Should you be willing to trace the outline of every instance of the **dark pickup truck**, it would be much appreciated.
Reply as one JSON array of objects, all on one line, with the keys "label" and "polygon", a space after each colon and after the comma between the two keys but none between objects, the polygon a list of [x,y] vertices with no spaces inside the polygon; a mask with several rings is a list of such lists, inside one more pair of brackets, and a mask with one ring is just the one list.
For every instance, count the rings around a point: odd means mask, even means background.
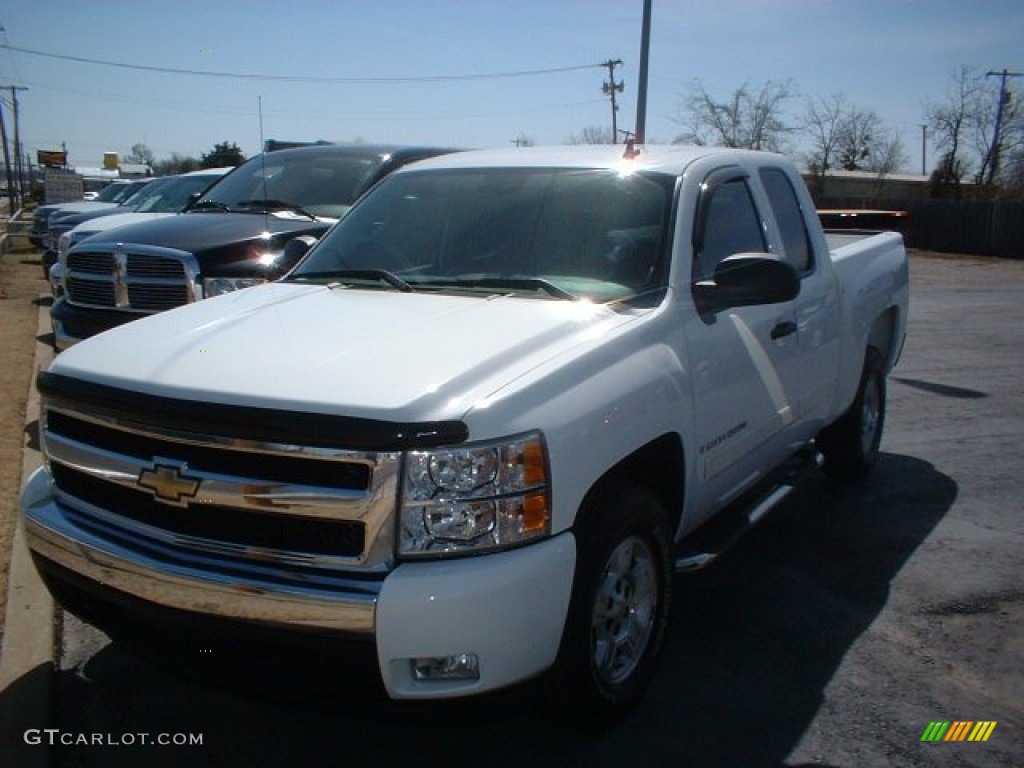
[{"label": "dark pickup truck", "polygon": [[67,255],[66,292],[51,308],[56,349],[65,349],[80,340],[144,316],[278,278],[296,263],[308,246],[342,216],[365,191],[394,170],[415,161],[454,150],[438,148],[367,145],[324,145],[276,151],[252,158],[212,186],[184,215],[127,226],[94,236],[72,248]]}]

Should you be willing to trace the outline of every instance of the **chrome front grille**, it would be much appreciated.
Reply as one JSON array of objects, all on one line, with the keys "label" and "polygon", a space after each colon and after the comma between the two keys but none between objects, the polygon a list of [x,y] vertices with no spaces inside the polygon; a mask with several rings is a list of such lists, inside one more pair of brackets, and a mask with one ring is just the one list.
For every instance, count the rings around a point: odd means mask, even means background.
[{"label": "chrome front grille", "polygon": [[392,566],[394,514],[400,454],[350,451],[288,444],[264,443],[214,435],[200,435],[141,425],[48,402],[43,409],[44,446],[60,502],[74,510],[79,524],[140,552],[161,553],[163,557],[216,559],[221,570],[242,572],[270,568],[354,574],[386,571]]},{"label": "chrome front grille", "polygon": [[104,245],[96,246],[82,245],[83,250],[73,249],[67,254],[66,291],[68,301],[74,305],[150,313],[159,312],[189,303],[197,298],[198,265],[191,254],[171,249],[148,246],[117,244],[108,251]]}]

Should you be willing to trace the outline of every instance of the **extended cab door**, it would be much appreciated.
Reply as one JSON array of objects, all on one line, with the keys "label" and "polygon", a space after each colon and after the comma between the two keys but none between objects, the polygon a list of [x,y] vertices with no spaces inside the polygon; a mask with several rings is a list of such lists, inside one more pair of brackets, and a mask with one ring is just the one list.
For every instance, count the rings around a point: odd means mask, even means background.
[{"label": "extended cab door", "polygon": [[775,225],[769,228],[770,250],[793,267],[800,278],[800,293],[796,300],[796,317],[800,355],[800,375],[796,378],[799,427],[793,439],[803,442],[809,441],[823,425],[828,416],[835,393],[841,347],[840,330],[842,326],[839,293],[826,244],[822,238],[813,203],[801,180],[779,166],[765,165],[757,171],[766,200],[766,207]]},{"label": "extended cab door", "polygon": [[797,416],[799,389],[797,316],[795,301],[700,311],[699,283],[714,280],[715,269],[724,259],[742,253],[767,254],[766,223],[759,211],[747,172],[736,165],[714,170],[704,178],[693,222],[693,260],[690,285],[697,311],[688,322],[685,333],[694,394],[695,445],[687,447],[696,455],[699,508],[706,516],[750,487],[768,470],[785,459],[791,451],[791,427]]}]

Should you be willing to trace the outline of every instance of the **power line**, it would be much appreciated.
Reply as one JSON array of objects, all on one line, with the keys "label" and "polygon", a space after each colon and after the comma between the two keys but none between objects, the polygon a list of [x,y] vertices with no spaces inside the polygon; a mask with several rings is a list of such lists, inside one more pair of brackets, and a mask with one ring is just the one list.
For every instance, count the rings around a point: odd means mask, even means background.
[{"label": "power line", "polygon": [[102,60],[41,51],[0,43],[1,49],[52,59],[141,71],[183,75],[259,81],[318,83],[376,84],[424,83],[501,79],[558,74],[595,68],[606,64],[585,64],[554,68],[475,74],[453,75],[436,75],[405,77],[325,77],[237,73],[163,67]]}]

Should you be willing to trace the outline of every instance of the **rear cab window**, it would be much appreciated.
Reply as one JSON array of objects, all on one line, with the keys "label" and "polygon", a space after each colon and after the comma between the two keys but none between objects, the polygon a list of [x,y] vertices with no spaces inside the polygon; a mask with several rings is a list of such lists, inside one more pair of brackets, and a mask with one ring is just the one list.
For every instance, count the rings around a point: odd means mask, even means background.
[{"label": "rear cab window", "polygon": [[759,176],[767,194],[770,206],[781,235],[784,252],[781,256],[796,269],[798,275],[805,276],[814,270],[814,253],[802,208],[792,183],[786,173],[778,168],[765,167],[760,169]]}]

